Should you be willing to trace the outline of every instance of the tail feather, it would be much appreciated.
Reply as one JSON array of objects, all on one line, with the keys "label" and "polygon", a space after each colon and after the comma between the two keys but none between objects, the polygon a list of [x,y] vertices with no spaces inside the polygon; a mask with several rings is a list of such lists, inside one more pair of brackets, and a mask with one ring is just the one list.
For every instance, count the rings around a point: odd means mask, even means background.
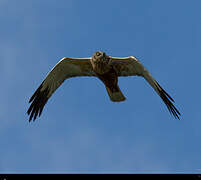
[{"label": "tail feather", "polygon": [[118,102],[126,100],[125,96],[123,94],[120,89],[118,85],[116,86],[118,87],[113,88],[113,89],[109,87],[106,86],[106,89],[111,100],[111,101],[116,102]]}]

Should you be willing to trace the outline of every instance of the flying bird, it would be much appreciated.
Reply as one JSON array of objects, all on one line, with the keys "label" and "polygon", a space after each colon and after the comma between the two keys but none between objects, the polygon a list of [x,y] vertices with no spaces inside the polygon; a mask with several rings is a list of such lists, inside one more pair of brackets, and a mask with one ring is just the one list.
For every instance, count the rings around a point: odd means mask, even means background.
[{"label": "flying bird", "polygon": [[171,97],[159,84],[152,76],[149,72],[141,63],[137,58],[133,56],[122,58],[107,56],[105,52],[97,51],[89,58],[75,58],[65,57],[60,60],[53,68],[48,74],[44,80],[32,96],[29,101],[31,104],[27,112],[29,116],[29,121],[34,120],[42,113],[44,107],[48,100],[55,91],[65,80],[73,77],[84,76],[92,76],[96,77],[101,80],[104,84],[108,93],[110,100],[114,102],[118,102],[126,100],[125,96],[124,96],[119,87],[118,82],[118,77],[123,76],[142,76],[152,87],[161,98],[167,107],[169,111],[176,119],[180,119],[180,113],[177,109],[173,104],[174,101]]}]

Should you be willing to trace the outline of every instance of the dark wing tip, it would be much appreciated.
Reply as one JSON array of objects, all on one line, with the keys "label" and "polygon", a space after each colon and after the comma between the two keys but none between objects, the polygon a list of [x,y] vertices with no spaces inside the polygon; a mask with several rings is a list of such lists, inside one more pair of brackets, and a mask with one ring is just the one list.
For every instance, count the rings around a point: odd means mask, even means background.
[{"label": "dark wing tip", "polygon": [[31,98],[30,97],[29,103],[31,103],[31,104],[27,112],[28,115],[30,115],[29,120],[29,122],[33,120],[34,122],[38,115],[39,116],[40,116],[42,112],[44,107],[48,100],[48,96],[49,90],[47,87],[45,90],[41,91],[42,85],[42,83],[37,90],[35,92]]},{"label": "dark wing tip", "polygon": [[174,101],[166,91],[157,83],[157,87],[160,87],[156,89],[158,89],[159,94],[163,101],[166,105],[169,111],[175,118],[180,120],[180,117],[178,116],[181,116],[180,112],[178,110],[173,104],[172,102],[174,102]]}]

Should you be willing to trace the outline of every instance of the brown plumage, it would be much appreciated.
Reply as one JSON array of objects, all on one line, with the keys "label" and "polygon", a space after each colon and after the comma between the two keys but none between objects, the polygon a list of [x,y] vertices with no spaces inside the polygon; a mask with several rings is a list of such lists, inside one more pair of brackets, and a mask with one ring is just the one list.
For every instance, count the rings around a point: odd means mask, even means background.
[{"label": "brown plumage", "polygon": [[104,52],[98,51],[90,58],[68,58],[66,57],[60,60],[52,70],[50,71],[45,79],[30,99],[31,104],[27,112],[30,116],[28,121],[35,120],[37,116],[40,116],[42,112],[44,107],[48,100],[55,91],[66,79],[78,76],[94,76],[99,78],[103,82],[105,86],[111,101],[118,102],[126,100],[118,85],[118,76],[140,76],[144,77],[147,81],[153,88],[161,98],[166,105],[171,114],[176,118],[179,119],[180,113],[173,104],[174,100],[170,96],[158,83],[147,70],[140,62],[138,59],[132,56],[124,58],[119,58],[107,56]]},{"label": "brown plumage", "polygon": [[92,57],[91,62],[93,70],[96,74],[99,79],[103,82],[105,86],[109,96],[112,101],[117,102],[123,101],[126,99],[120,89],[118,85],[118,75],[116,71],[113,66],[114,65],[109,64],[110,58],[111,57],[107,56],[104,52],[96,52]]}]

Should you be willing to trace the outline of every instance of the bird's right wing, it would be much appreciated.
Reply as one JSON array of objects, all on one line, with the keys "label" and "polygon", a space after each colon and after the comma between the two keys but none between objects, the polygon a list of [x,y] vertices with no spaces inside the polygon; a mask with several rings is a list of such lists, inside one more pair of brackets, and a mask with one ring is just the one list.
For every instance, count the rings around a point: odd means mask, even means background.
[{"label": "bird's right wing", "polygon": [[38,115],[40,116],[42,112],[44,107],[48,100],[58,87],[68,78],[79,76],[95,76],[95,72],[94,74],[90,61],[90,58],[70,58],[64,57],[66,58],[61,59],[55,66],[48,74],[44,80],[32,96],[29,101],[31,104],[27,112],[30,116],[29,121],[34,120],[35,120]]},{"label": "bird's right wing", "polygon": [[110,57],[110,62],[113,66],[115,69],[119,77],[120,76],[135,76],[135,75],[144,77],[146,80],[153,88],[161,98],[166,105],[169,111],[175,118],[179,119],[180,113],[177,109],[173,104],[174,100],[171,97],[158,83],[152,76],[148,70],[144,67],[138,59],[132,56],[124,58],[122,58]]}]

